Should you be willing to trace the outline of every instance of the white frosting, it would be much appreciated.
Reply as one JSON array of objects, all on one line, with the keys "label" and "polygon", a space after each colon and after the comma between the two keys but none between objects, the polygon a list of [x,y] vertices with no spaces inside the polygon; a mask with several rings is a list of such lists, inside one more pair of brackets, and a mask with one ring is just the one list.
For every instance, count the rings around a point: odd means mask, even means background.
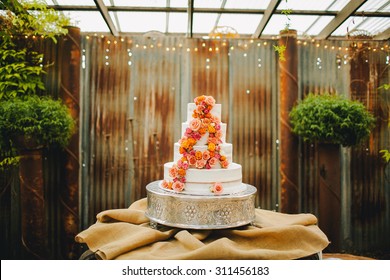
[{"label": "white frosting", "polygon": [[[233,145],[229,143],[225,143],[219,145],[221,149],[220,152],[220,154],[226,157],[229,163],[232,163],[233,161],[233,155],[232,157],[233,149]],[[174,145],[174,162],[177,162],[182,156],[179,151],[180,149],[180,144],[176,142]],[[195,151],[201,151],[202,153],[207,150],[207,146],[205,145],[199,146],[201,145],[196,145],[193,147]],[[220,164],[219,163],[213,168],[220,168]]]},{"label": "white frosting", "polygon": [[[210,187],[216,182],[222,183],[223,189],[223,194],[229,194],[238,193],[246,189],[246,185],[242,183],[242,168],[240,164],[235,163],[231,163],[226,169],[201,169],[191,168],[187,169],[186,176],[185,190],[181,193],[188,194],[209,195],[211,194]],[[176,162],[170,162],[165,164],[164,165],[164,180],[168,181],[172,181],[172,179],[169,175],[169,170]]]}]

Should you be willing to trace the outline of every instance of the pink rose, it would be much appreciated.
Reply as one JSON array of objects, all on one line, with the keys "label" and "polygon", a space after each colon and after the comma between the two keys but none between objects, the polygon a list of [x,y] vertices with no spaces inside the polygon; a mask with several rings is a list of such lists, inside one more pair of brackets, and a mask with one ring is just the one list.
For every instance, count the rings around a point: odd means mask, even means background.
[{"label": "pink rose", "polygon": [[214,157],[213,157],[209,159],[208,164],[212,167],[216,165],[218,163],[218,159]]},{"label": "pink rose", "polygon": [[209,137],[208,139],[208,143],[210,143],[219,144],[220,142],[220,140],[218,138],[214,137]]},{"label": "pink rose", "polygon": [[205,160],[201,159],[199,160],[197,160],[196,165],[195,163],[196,168],[201,169],[205,166],[206,162]]},{"label": "pink rose", "polygon": [[177,167],[178,169],[182,168],[182,160],[181,159],[177,161]]},{"label": "pink rose", "polygon": [[223,134],[221,130],[217,130],[215,134],[215,137],[219,139],[221,139]]},{"label": "pink rose", "polygon": [[207,149],[206,151],[204,151],[202,156],[204,160],[206,160],[207,161],[210,157],[210,153]]},{"label": "pink rose", "polygon": [[175,165],[173,165],[172,168],[169,169],[169,176],[173,178],[175,178],[177,176],[178,170],[177,166]]},{"label": "pink rose", "polygon": [[187,157],[188,163],[189,161],[190,166],[194,166],[196,163],[196,159],[194,155],[190,155]]},{"label": "pink rose", "polygon": [[217,194],[217,195],[222,193],[223,191],[223,187],[221,183],[217,182],[215,183],[214,183],[210,189],[212,193]]},{"label": "pink rose", "polygon": [[189,124],[189,128],[193,131],[198,131],[202,124],[201,120],[199,118],[195,118],[191,120]]},{"label": "pink rose", "polygon": [[184,136],[178,140],[179,145],[180,144],[184,142],[184,141],[188,139],[188,137],[186,136]]},{"label": "pink rose", "polygon": [[203,101],[207,104],[213,106],[215,105],[215,99],[211,96],[206,96],[205,100]]},{"label": "pink rose", "polygon": [[203,105],[197,105],[196,109],[195,110],[199,115],[203,110],[204,109]]},{"label": "pink rose", "polygon": [[214,124],[219,125],[221,121],[222,120],[218,119],[220,118],[214,115],[212,115],[211,118],[211,122],[216,123]]},{"label": "pink rose", "polygon": [[185,186],[184,183],[177,181],[172,184],[172,189],[177,192],[181,192],[183,191]]},{"label": "pink rose", "polygon": [[189,166],[188,162],[183,162],[183,163],[181,168],[185,170],[186,170],[190,167]]}]

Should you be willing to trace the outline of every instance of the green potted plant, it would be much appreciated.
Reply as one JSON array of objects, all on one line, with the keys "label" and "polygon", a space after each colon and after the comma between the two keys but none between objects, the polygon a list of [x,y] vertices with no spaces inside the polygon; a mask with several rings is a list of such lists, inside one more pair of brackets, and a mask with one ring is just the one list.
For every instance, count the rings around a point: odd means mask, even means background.
[{"label": "green potted plant", "polygon": [[344,146],[353,146],[358,144],[365,140],[370,134],[375,123],[375,119],[372,114],[368,111],[362,103],[344,98],[338,95],[324,94],[319,95],[311,93],[295,106],[290,113],[290,119],[292,127],[292,132],[302,137],[304,141],[337,144]]},{"label": "green potted plant", "polygon": [[34,95],[21,98],[16,98],[0,102],[0,115],[2,116],[0,120],[0,150],[7,151],[27,149],[33,149],[46,146],[56,145],[60,147],[65,147],[73,133],[75,126],[75,122],[69,112],[69,110],[60,100],[56,100],[46,97],[41,97]]},{"label": "green potted plant", "polygon": [[331,241],[329,246],[329,250],[339,250],[341,242],[340,236],[341,220],[341,199],[342,193],[341,189],[342,185],[341,180],[342,177],[341,146],[347,147],[357,145],[363,142],[369,136],[374,125],[375,119],[362,103],[344,98],[338,95],[324,94],[314,94],[310,93],[303,100],[293,107],[290,113],[290,119],[292,132],[302,137],[304,141],[315,143],[312,150],[316,153],[315,160],[315,167],[316,171],[315,187],[317,188],[318,214],[319,225]]},{"label": "green potted plant", "polygon": [[[43,55],[35,50],[35,40],[50,39],[56,42],[59,35],[65,35],[68,31],[62,27],[69,24],[69,19],[52,9],[47,8],[46,4],[41,1],[2,1],[0,7],[5,12],[0,15],[0,23],[3,28],[0,31],[0,146],[1,150],[0,157],[0,168],[17,162],[16,140],[15,135],[20,134],[32,139],[36,137],[35,142],[43,146],[56,143],[60,146],[64,146],[69,137],[63,137],[73,131],[73,124],[70,124],[70,114],[60,102],[49,97],[40,98],[36,95],[43,95],[45,90],[43,79],[45,71]],[[64,130],[61,134],[55,135],[61,126]],[[62,114],[63,120],[56,118]]]}]

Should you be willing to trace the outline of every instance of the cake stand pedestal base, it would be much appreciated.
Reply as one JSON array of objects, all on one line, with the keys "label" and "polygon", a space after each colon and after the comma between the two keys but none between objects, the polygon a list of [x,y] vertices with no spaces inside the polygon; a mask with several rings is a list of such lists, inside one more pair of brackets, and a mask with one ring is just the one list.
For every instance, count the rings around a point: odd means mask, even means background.
[{"label": "cake stand pedestal base", "polygon": [[166,191],[159,187],[160,181],[154,181],[146,186],[148,207],[146,213],[147,217],[151,220],[151,225],[160,224],[172,227],[194,229],[218,229],[231,228],[246,225],[252,223],[255,217],[255,195],[257,190],[254,186],[248,185],[245,191],[236,194],[228,195],[190,195]]}]

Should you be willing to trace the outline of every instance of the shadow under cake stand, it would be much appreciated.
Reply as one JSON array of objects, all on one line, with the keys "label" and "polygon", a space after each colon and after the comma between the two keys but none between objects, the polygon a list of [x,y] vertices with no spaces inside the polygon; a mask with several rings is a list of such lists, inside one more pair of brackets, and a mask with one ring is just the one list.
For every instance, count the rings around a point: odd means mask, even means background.
[{"label": "shadow under cake stand", "polygon": [[231,228],[246,225],[252,223],[255,217],[255,197],[257,189],[253,186],[246,184],[246,190],[236,194],[226,195],[192,195],[177,193],[160,188],[158,184],[162,181],[154,181],[146,186],[147,194],[147,208],[146,215],[151,221],[151,226],[156,226],[156,224],[180,228],[195,229],[218,229]]}]

